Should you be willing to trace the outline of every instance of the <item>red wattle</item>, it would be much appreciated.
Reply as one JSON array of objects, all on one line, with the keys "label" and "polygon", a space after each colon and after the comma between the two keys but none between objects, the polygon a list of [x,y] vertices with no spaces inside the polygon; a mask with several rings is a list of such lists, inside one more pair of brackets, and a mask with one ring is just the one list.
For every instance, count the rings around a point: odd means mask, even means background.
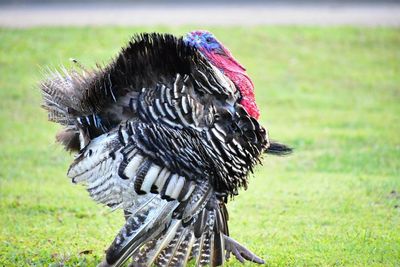
[{"label": "red wattle", "polygon": [[235,85],[241,93],[242,97],[240,104],[244,107],[248,114],[258,120],[260,113],[255,101],[254,86],[250,78],[246,73],[244,67],[237,62],[230,53],[227,49],[224,49],[226,55],[215,53],[206,53],[207,57],[214,63],[216,67],[223,71],[223,72]]},{"label": "red wattle", "polygon": [[255,119],[259,119],[260,113],[255,101],[254,88],[253,84],[250,79],[245,73],[241,73],[231,72],[230,71],[225,73],[226,76],[231,79],[233,83],[237,86],[241,93],[242,97],[242,99],[240,103],[246,110],[249,114],[251,116],[255,118]]}]

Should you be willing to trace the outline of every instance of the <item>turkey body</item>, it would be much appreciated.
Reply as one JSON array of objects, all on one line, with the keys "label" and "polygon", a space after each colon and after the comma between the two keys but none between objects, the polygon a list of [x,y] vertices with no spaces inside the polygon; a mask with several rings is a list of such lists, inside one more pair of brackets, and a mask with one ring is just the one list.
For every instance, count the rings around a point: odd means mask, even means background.
[{"label": "turkey body", "polygon": [[127,221],[107,251],[103,266],[119,266],[132,257],[132,266],[184,266],[192,259],[199,265],[222,265],[232,252],[241,262],[245,259],[260,263],[264,262],[231,238],[228,229],[228,213],[225,206],[230,196],[236,195],[239,188],[247,186],[247,177],[263,153],[270,145],[266,131],[240,104],[241,95],[232,81],[208,61],[195,49],[189,46],[180,38],[165,34],[144,34],[134,37],[109,66],[91,71],[73,71],[54,74],[42,84],[44,107],[49,113],[49,119],[62,124],[64,128],[57,137],[67,150],[76,151],[77,155],[68,172],[73,182],[84,184],[93,199],[114,209],[123,209]]}]

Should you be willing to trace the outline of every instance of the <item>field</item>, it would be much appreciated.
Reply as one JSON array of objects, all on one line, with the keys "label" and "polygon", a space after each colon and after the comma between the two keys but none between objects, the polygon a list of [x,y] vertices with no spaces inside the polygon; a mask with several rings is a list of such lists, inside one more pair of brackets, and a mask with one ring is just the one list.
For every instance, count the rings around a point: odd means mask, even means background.
[{"label": "field", "polygon": [[[261,109],[261,121],[269,130],[271,137],[295,147],[294,155],[282,158],[266,157],[250,180],[250,186],[229,204],[231,235],[255,251],[266,260],[268,266],[400,266],[400,30],[393,28],[340,28],[281,27],[226,28],[210,28],[247,69],[256,86],[257,101]],[[41,100],[38,84],[47,68],[53,69],[61,65],[70,66],[69,57],[77,58],[85,65],[106,64],[133,33],[145,31],[171,32],[180,35],[196,27],[158,27],[154,28],[40,28],[25,30],[0,29],[0,266],[93,266],[102,259],[104,250],[108,246],[123,223],[122,215],[92,202],[83,187],[74,185],[65,175],[73,156],[65,152],[53,141],[58,126],[48,122],[45,112],[40,108]],[[227,266],[240,266],[237,261],[231,260]]]}]

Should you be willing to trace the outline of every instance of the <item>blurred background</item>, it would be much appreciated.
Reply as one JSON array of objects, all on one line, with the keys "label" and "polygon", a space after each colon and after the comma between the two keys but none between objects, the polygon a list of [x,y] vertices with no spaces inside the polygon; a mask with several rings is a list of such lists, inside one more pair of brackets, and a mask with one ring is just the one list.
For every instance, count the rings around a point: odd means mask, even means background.
[{"label": "blurred background", "polygon": [[[73,157],[53,141],[59,126],[47,121],[47,114],[41,108],[40,82],[51,72],[63,66],[71,68],[70,58],[75,58],[88,68],[108,64],[133,35],[142,32],[167,32],[180,36],[194,29],[211,30],[246,68],[255,85],[257,102],[261,112],[260,122],[269,129],[271,137],[293,147],[295,152],[289,157],[266,157],[250,178],[249,188],[228,204],[231,235],[266,260],[268,266],[400,266],[400,1],[255,1],[223,0],[126,1],[0,0],[0,266],[94,266],[102,259],[105,249],[111,242],[124,221],[120,211],[111,212],[108,208],[95,204],[82,186],[74,186],[65,174]],[[231,259],[227,266],[243,266]]]},{"label": "blurred background", "polygon": [[74,0],[70,1],[56,0],[0,0],[0,25],[7,26],[24,27],[46,25],[149,25],[167,24],[171,25],[194,24],[199,23],[205,25],[329,25],[367,25],[371,26],[384,25],[400,25],[400,1],[393,0],[375,1],[316,0],[302,1],[251,0],[247,1],[241,0],[206,0],[202,1],[194,0],[175,0],[171,1],[153,0]]}]

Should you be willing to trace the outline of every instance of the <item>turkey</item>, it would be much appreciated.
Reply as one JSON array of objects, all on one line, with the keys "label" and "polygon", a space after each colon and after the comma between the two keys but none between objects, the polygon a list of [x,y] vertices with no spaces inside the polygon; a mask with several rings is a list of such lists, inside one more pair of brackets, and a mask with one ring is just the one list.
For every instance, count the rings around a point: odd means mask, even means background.
[{"label": "turkey", "polygon": [[167,34],[152,33],[136,35],[109,65],[90,70],[81,67],[52,73],[42,82],[43,106],[48,112],[49,120],[60,124],[64,127],[55,137],[67,150],[77,154],[68,171],[68,175],[73,182],[85,185],[91,197],[99,203],[124,211],[126,222],[106,252],[105,259],[98,266],[120,266],[132,258],[131,266],[186,266],[189,261],[195,262],[196,266],[220,266],[233,254],[240,262],[249,261],[262,264],[263,260],[229,236],[227,201],[238,194],[238,188],[247,188],[247,178],[264,153],[283,155],[292,151],[286,146],[269,140],[267,132],[258,122],[259,111],[255,102],[254,86],[245,69],[215,37],[212,33],[205,31],[193,31],[180,38]]}]

